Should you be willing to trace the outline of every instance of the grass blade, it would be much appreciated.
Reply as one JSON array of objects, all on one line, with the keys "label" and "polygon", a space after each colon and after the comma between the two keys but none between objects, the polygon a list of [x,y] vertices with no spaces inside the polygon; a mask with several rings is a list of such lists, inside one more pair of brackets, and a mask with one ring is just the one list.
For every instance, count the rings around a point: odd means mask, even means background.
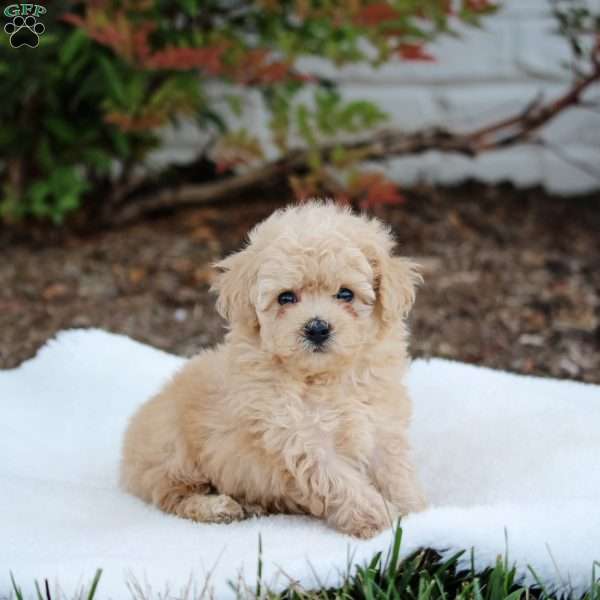
[{"label": "grass blade", "polygon": [[97,589],[98,584],[102,574],[102,569],[97,569],[87,596],[87,600],[93,600],[94,597]]},{"label": "grass blade", "polygon": [[23,595],[21,590],[17,585],[13,575],[12,571],[10,571],[10,577],[13,590],[17,599],[18,600],[23,600]]},{"label": "grass blade", "polygon": [[44,600],[39,584],[37,580],[35,580],[35,587],[37,596],[37,600]]},{"label": "grass blade", "polygon": [[388,577],[393,580],[397,572],[398,568],[398,564],[401,545],[403,532],[400,526],[400,519],[395,532],[391,555],[387,567]]},{"label": "grass blade", "polygon": [[256,594],[256,598],[260,599],[262,591],[262,575],[263,571],[262,550],[263,550],[262,545],[262,537],[259,532],[258,541],[258,558],[257,573]]}]

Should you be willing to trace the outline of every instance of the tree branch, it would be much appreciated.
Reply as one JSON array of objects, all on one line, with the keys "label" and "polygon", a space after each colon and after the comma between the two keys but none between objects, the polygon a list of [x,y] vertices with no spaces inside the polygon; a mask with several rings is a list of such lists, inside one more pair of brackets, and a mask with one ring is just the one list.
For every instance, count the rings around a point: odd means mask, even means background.
[{"label": "tree branch", "polygon": [[[379,161],[394,157],[419,154],[434,150],[474,157],[484,152],[509,147],[528,140],[530,136],[567,108],[577,105],[584,91],[600,79],[600,64],[594,63],[593,71],[575,83],[565,94],[544,105],[539,96],[518,114],[467,133],[457,133],[438,128],[409,134],[395,130],[380,131],[364,139],[343,143],[326,143],[319,149],[324,161],[329,162],[333,152],[341,146],[346,150],[359,152],[363,160]],[[124,224],[135,220],[146,214],[179,207],[199,205],[227,198],[248,189],[280,179],[290,174],[308,170],[309,150],[293,150],[281,158],[258,167],[247,172],[200,184],[185,184],[148,193],[136,197],[135,192],[129,195],[125,202],[107,217],[110,224]]]}]

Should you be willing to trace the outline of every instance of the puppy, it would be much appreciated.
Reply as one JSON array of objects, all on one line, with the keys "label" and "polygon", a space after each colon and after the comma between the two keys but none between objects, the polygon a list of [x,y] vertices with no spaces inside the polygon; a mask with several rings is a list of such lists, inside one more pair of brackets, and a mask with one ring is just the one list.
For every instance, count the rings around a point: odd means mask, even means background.
[{"label": "puppy", "polygon": [[124,441],[121,476],[124,489],[169,513],[202,522],[229,522],[249,516],[276,512],[309,514],[322,519],[341,532],[366,539],[389,527],[397,516],[423,509],[426,504],[410,462],[407,436],[411,404],[402,380],[407,364],[407,332],[404,321],[415,298],[415,285],[420,278],[412,262],[392,255],[394,241],[388,228],[377,220],[359,216],[330,203],[312,202],[278,211],[251,231],[247,247],[216,264],[219,273],[213,287],[218,294],[217,309],[230,325],[224,343],[191,359],[160,393],[143,405],[131,420]]}]

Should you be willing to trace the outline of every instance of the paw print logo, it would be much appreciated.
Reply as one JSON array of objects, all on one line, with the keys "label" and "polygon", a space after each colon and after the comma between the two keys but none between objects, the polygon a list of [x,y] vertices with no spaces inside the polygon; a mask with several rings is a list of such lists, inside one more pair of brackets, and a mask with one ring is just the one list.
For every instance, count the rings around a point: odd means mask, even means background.
[{"label": "paw print logo", "polygon": [[25,17],[18,15],[4,25],[4,30],[9,36],[10,45],[14,48],[18,48],[22,46],[27,46],[31,48],[36,48],[39,43],[39,36],[43,34],[45,30],[45,26],[40,22],[32,14]]}]

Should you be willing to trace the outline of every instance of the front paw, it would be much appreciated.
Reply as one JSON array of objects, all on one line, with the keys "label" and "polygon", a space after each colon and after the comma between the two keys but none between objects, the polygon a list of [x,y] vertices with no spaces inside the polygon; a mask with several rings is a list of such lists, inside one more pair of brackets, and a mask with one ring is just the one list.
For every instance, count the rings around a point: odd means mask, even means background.
[{"label": "front paw", "polygon": [[366,503],[364,504],[353,504],[340,507],[337,511],[328,518],[328,522],[339,531],[360,539],[368,539],[373,537],[392,526],[394,522],[394,510],[391,514],[382,501],[374,505]]}]

